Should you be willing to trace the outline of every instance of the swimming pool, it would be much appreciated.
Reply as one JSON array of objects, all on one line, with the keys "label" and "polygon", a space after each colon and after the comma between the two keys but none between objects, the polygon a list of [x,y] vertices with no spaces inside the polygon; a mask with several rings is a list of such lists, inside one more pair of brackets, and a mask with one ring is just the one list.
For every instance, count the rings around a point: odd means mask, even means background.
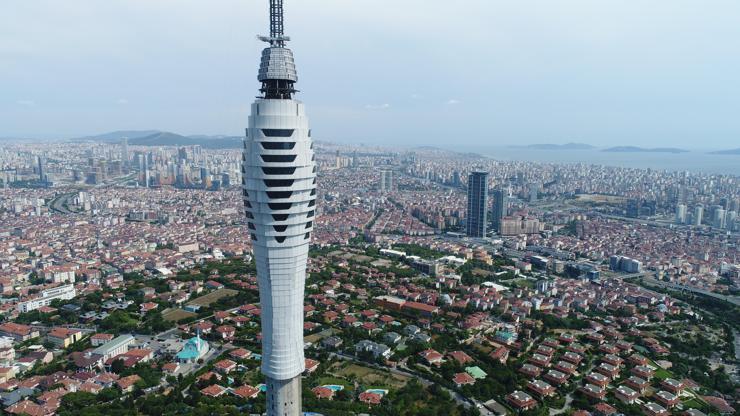
[{"label": "swimming pool", "polygon": [[373,393],[378,394],[382,396],[388,394],[388,390],[382,389],[369,389],[364,392],[369,393]]},{"label": "swimming pool", "polygon": [[344,388],[344,386],[340,385],[324,385],[320,387],[323,387],[329,389],[335,392],[342,391]]}]

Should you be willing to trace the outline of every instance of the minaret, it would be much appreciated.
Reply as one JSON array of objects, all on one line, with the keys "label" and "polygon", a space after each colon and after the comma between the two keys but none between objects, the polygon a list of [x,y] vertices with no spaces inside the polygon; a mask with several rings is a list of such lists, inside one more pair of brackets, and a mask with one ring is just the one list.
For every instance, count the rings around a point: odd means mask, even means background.
[{"label": "minaret", "polygon": [[263,50],[258,76],[261,83],[260,96],[252,105],[243,158],[243,190],[245,210],[255,258],[260,292],[262,336],[262,372],[266,376],[267,392],[267,415],[296,416],[301,414],[301,374],[305,368],[303,349],[303,314],[306,265],[316,205],[316,167],[308,122],[303,104],[293,98],[297,78],[292,51],[284,46],[289,39],[283,32],[283,0],[270,0],[270,36],[258,38],[270,44]]}]

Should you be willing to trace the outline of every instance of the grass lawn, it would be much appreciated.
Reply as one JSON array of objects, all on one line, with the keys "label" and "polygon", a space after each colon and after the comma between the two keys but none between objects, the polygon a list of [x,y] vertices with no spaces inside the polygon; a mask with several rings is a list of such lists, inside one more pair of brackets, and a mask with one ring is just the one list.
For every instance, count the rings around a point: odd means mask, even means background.
[{"label": "grass lawn", "polygon": [[518,279],[510,283],[510,285],[519,288],[533,288],[534,284],[531,280],[527,279]]},{"label": "grass lawn", "polygon": [[348,366],[337,370],[336,374],[342,377],[347,377],[354,376],[358,382],[365,386],[372,386],[380,388],[387,388],[398,389],[406,385],[409,379],[408,377],[390,373],[388,373],[355,364],[352,364]]},{"label": "grass lawn", "polygon": [[201,296],[188,302],[187,305],[200,305],[206,307],[222,298],[230,296],[234,296],[239,293],[237,290],[229,289],[219,289],[203,296]]},{"label": "grass lawn", "polygon": [[316,386],[310,386],[313,387],[325,385],[341,385],[345,387],[345,389],[353,389],[352,383],[347,380],[341,379],[336,377],[326,376],[321,377],[315,382]]},{"label": "grass lawn", "polygon": [[665,369],[664,369],[658,365],[655,361],[651,360],[649,361],[650,365],[656,368],[655,375],[655,377],[659,380],[664,380],[672,377],[672,373]]}]

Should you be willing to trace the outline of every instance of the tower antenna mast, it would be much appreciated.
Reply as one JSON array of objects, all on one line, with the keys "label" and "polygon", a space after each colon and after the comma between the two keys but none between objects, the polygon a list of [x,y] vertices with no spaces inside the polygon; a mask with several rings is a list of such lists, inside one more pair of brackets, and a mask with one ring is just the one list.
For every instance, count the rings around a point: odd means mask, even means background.
[{"label": "tower antenna mast", "polygon": [[290,40],[290,37],[284,35],[284,17],[283,0],[270,0],[270,37],[262,36],[257,37],[261,40],[269,43],[273,47],[285,47],[285,42]]}]

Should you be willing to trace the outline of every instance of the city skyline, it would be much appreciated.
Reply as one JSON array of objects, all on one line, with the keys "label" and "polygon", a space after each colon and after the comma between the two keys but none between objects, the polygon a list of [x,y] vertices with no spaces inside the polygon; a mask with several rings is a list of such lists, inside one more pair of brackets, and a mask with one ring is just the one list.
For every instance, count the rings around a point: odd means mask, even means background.
[{"label": "city skyline", "polygon": [[[303,80],[307,99],[314,103],[315,130],[318,138],[355,143],[446,144],[450,135],[461,137],[460,144],[495,144],[583,142],[603,146],[622,144],[717,149],[734,147],[740,128],[733,114],[737,106],[738,47],[737,4],[723,0],[710,7],[687,1],[642,3],[570,1],[556,4],[539,1],[517,2],[474,2],[465,8],[442,2],[369,5],[325,0],[317,3],[289,5],[286,18],[293,24],[301,59],[310,76]],[[250,89],[241,72],[257,49],[251,39],[259,30],[259,18],[247,3],[223,0],[214,7],[191,3],[111,2],[104,5],[81,0],[64,6],[45,1],[6,5],[1,20],[0,68],[5,72],[0,85],[6,93],[1,101],[3,136],[72,137],[119,129],[162,129],[188,134],[240,134],[239,123],[249,110],[239,100]],[[476,89],[466,83],[471,67],[482,75]],[[357,41],[344,33],[362,32],[362,48],[351,47]],[[433,129],[423,121],[431,114],[437,121]],[[416,62],[428,62],[421,74],[416,69]],[[352,85],[352,97],[340,92]],[[307,21],[332,29],[318,30]],[[377,125],[389,126],[380,136]],[[135,22],[137,31],[129,30],[129,22]],[[463,84],[445,83],[456,78]],[[382,13],[390,6],[395,13]],[[41,6],[45,13],[33,13]]]},{"label": "city skyline", "polygon": [[[736,414],[740,404],[740,151],[737,141],[740,68],[740,6],[729,2],[588,0],[470,0],[460,3],[438,0],[212,0],[25,0],[0,6],[0,130],[0,163],[0,414],[20,416],[339,416],[608,416],[718,416]],[[36,139],[2,138],[31,128],[43,131]]]}]

